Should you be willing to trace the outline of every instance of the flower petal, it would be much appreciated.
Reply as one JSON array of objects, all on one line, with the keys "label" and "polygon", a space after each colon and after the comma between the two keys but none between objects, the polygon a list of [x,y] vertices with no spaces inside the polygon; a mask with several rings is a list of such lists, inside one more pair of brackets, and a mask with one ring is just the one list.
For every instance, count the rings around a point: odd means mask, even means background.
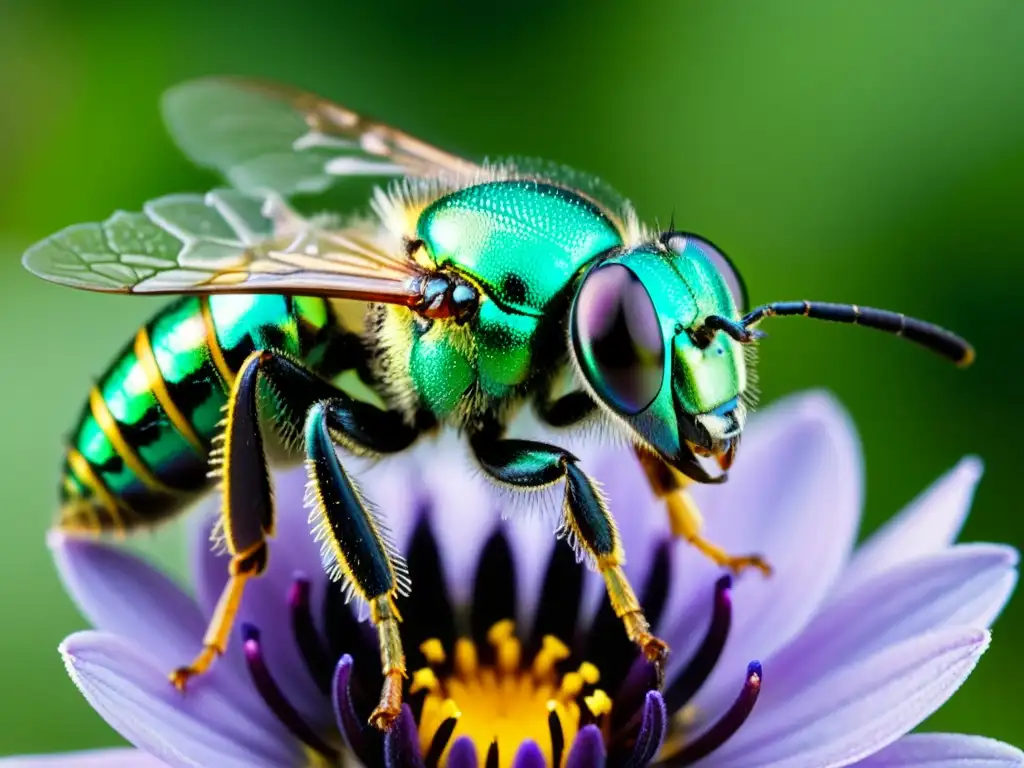
[{"label": "flower petal", "polygon": [[926,734],[909,734],[870,757],[856,764],[861,768],[1018,768],[1024,765],[1024,752],[1007,744],[985,737],[956,734]]},{"label": "flower petal", "polygon": [[[58,570],[68,591],[95,629],[117,635],[154,658],[166,674],[191,660],[201,648],[207,622],[195,600],[186,594],[177,584],[138,556],[105,542],[72,537],[54,531],[48,538]],[[218,661],[204,676],[204,684],[218,688],[237,702],[237,707],[254,720],[267,723],[276,722],[263,703],[250,695],[252,688],[241,655],[237,654]]]},{"label": "flower petal", "polygon": [[912,559],[941,550],[954,542],[968,514],[975,490],[984,468],[977,457],[966,457],[859,547],[837,587],[840,593],[846,592],[881,570]]},{"label": "flower petal", "polygon": [[91,631],[73,634],[62,643],[60,650],[69,674],[86,699],[109,724],[130,742],[175,768],[192,768],[215,765],[225,768],[294,764],[302,754],[297,742],[286,734],[280,726],[250,723],[239,714],[234,701],[203,679],[196,681],[183,696],[167,682],[165,669],[124,639],[110,634]]},{"label": "flower petal", "polygon": [[[447,589],[455,605],[466,605],[471,599],[472,575],[485,542],[500,523],[511,545],[519,600],[515,617],[521,626],[529,627],[544,573],[537,565],[536,558],[544,562],[555,543],[554,525],[541,514],[515,515],[516,519],[501,523],[502,517],[511,517],[517,508],[524,506],[534,514],[538,509],[531,494],[501,489],[481,474],[464,439],[452,430],[445,430],[435,438],[427,438],[413,449],[404,463],[392,459],[380,462],[369,468],[361,477],[367,496],[375,502],[393,531],[395,541],[404,553],[422,515],[426,513],[443,561]],[[413,581],[413,593],[420,587]]]},{"label": "flower petal", "polygon": [[[757,423],[736,462],[731,481],[722,487],[696,487],[693,494],[705,511],[707,537],[733,553],[762,552],[776,568],[770,579],[749,571],[736,579],[732,593],[734,616],[733,627],[715,671],[693,701],[713,720],[728,709],[735,696],[737,670],[744,670],[750,660],[767,657],[801,630],[819,607],[843,567],[854,544],[861,509],[862,471],[858,441],[847,416],[830,396],[816,393],[788,399],[770,409]],[[696,552],[682,552],[675,579],[686,584],[690,599],[686,606],[667,609],[668,615],[679,616],[676,629],[664,628],[662,637],[676,648],[668,664],[669,681],[680,671],[704,631],[705,623],[692,618],[707,614],[708,597],[720,570],[695,566]]]},{"label": "flower petal", "polygon": [[187,662],[201,647],[206,621],[195,601],[170,579],[139,557],[105,542],[68,536],[52,531],[48,539],[58,571],[67,590],[89,622],[97,629],[118,635],[147,650],[167,672]]},{"label": "flower petal", "polygon": [[167,764],[144,752],[135,749],[121,748],[119,749],[102,749],[55,755],[19,756],[0,758],[0,767],[5,768],[166,768]]},{"label": "flower petal", "polygon": [[[939,707],[965,680],[990,642],[988,631],[970,628],[953,628],[934,632],[897,644],[819,680],[800,696],[776,707],[756,707],[739,731],[713,755],[714,766],[803,768],[807,765],[837,767],[851,764],[876,752],[911,730]],[[766,677],[765,692],[770,687]]]},{"label": "flower petal", "polygon": [[837,600],[831,600],[795,640],[764,663],[772,672],[772,684],[763,689],[759,707],[785,706],[785,701],[837,668],[862,660],[886,647],[944,627],[961,626],[988,627],[1010,596],[1017,579],[1017,552],[1010,547],[986,544],[959,546],[891,569],[876,575]]},{"label": "flower petal", "polygon": [[441,446],[428,439],[415,445],[407,451],[396,455],[380,457],[371,461],[342,453],[346,469],[357,484],[364,497],[378,510],[389,529],[396,545],[405,553],[414,528],[431,502],[423,482],[424,466],[434,452],[441,450]]},{"label": "flower petal", "polygon": [[[574,449],[582,459],[581,465],[600,485],[617,523],[625,557],[624,572],[637,590],[646,582],[651,563],[650,554],[654,547],[669,536],[669,525],[664,503],[656,498],[631,446],[616,443],[611,445]],[[604,581],[594,573],[588,579],[582,614],[584,621],[596,611],[604,596]]]}]

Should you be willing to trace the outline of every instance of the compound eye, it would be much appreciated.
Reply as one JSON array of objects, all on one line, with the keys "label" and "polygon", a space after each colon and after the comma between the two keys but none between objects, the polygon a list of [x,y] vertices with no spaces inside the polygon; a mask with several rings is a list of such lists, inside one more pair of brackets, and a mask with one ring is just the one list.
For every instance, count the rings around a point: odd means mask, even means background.
[{"label": "compound eye", "polygon": [[665,361],[665,349],[659,321],[652,299],[641,281],[631,270],[619,264],[608,264],[591,271],[584,279],[574,303],[571,321],[571,335],[576,356],[589,382],[599,396],[617,411],[626,414],[636,414],[648,407],[655,399],[662,386]]},{"label": "compound eye", "polygon": [[678,254],[682,254],[687,247],[694,248],[700,251],[712,264],[722,277],[733,299],[735,306],[741,313],[747,311],[748,307],[746,289],[742,277],[731,261],[723,252],[710,242],[696,235],[681,233],[670,233],[663,237],[663,241],[668,248]]}]

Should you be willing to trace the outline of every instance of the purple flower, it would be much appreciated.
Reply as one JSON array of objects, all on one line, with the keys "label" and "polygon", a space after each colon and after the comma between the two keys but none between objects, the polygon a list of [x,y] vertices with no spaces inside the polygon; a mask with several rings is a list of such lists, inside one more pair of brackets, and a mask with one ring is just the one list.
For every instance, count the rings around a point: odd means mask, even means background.
[{"label": "purple flower", "polygon": [[845,415],[829,397],[811,393],[772,407],[753,424],[727,486],[695,489],[711,538],[734,552],[763,551],[777,569],[771,580],[747,573],[733,582],[682,542],[669,540],[665,517],[628,449],[569,445],[603,484],[621,526],[631,577],[659,634],[673,647],[663,686],[630,645],[594,577],[537,520],[500,521],[510,502],[470,469],[454,437],[358,471],[365,491],[385,511],[409,560],[414,591],[399,604],[411,674],[402,717],[386,737],[365,724],[381,680],[373,636],[322,573],[301,504],[301,470],[278,477],[280,520],[267,574],[249,587],[230,652],[182,696],[167,683],[166,673],[194,654],[226,576],[224,558],[210,552],[208,513],[195,540],[195,599],[145,563],[106,544],[53,537],[54,555],[69,590],[97,630],[72,634],[60,647],[70,675],[97,711],[138,749],[15,761],[18,765],[251,767],[349,764],[353,756],[370,766],[544,766],[557,754],[565,766],[875,766],[1021,766],[1024,752],[981,736],[907,734],[946,700],[966,678],[989,643],[988,629],[1015,587],[1018,553],[1003,544],[954,544],[981,471],[977,459],[964,460],[854,552],[862,490],[859,445]]}]

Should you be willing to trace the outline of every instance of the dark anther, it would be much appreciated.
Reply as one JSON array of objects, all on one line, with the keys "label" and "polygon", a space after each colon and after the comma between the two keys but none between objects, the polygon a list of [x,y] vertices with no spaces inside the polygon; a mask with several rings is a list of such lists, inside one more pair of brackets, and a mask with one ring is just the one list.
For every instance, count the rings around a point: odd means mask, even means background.
[{"label": "dark anther", "polygon": [[649,765],[662,746],[669,718],[663,699],[657,691],[652,691],[647,694],[642,712],[642,722],[634,744],[630,758],[626,764],[627,768],[636,768]]},{"label": "dark anther", "polygon": [[609,724],[613,742],[617,742],[635,736],[641,722],[648,693],[659,688],[659,672],[655,665],[648,661],[641,655],[637,655],[613,702]]},{"label": "dark anther", "polygon": [[746,679],[743,688],[731,708],[712,727],[696,740],[690,743],[677,755],[673,764],[677,766],[687,766],[710,754],[724,743],[734,734],[746,720],[753,708],[759,695],[762,677],[762,670],[759,662],[753,661],[748,666]]},{"label": "dark anther", "polygon": [[424,761],[426,768],[437,768],[441,757],[453,734],[458,722],[458,717],[449,717],[442,722],[436,731],[432,739]]},{"label": "dark anther", "polygon": [[310,607],[310,580],[303,575],[296,575],[288,595],[293,634],[307,668],[316,684],[326,696],[330,693],[333,671],[325,648],[315,626]]},{"label": "dark anther", "polygon": [[485,761],[485,768],[499,768],[499,760],[498,743],[495,738],[489,745]]},{"label": "dark anther", "polygon": [[302,718],[287,699],[267,668],[261,647],[259,631],[254,625],[246,624],[242,627],[244,641],[243,646],[246,663],[255,687],[276,717],[301,741],[333,762],[338,759],[338,752],[332,747],[324,742]]},{"label": "dark anther", "polygon": [[561,766],[565,743],[564,735],[560,719],[555,709],[550,709],[548,716],[548,724],[551,742],[552,752],[552,766]]},{"label": "dark anther", "polygon": [[382,740],[380,732],[368,725],[366,718],[357,713],[352,691],[354,661],[350,655],[346,654],[339,660],[334,677],[333,686],[333,707],[343,738],[356,757],[365,765],[375,765],[374,761],[382,746]]},{"label": "dark anther", "polygon": [[707,632],[698,649],[684,670],[667,688],[664,693],[665,702],[670,712],[678,711],[686,704],[705,682],[717,663],[724,647],[731,624],[731,577],[727,574],[718,579],[715,586],[713,614]]},{"label": "dark anther", "polygon": [[411,257],[422,248],[426,246],[423,240],[418,238],[416,239],[406,239],[405,246],[406,254]]}]

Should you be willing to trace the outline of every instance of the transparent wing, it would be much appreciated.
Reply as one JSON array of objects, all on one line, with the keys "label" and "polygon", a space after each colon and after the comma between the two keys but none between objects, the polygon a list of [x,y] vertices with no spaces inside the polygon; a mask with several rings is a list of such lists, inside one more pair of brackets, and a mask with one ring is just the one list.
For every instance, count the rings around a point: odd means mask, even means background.
[{"label": "transparent wing", "polygon": [[234,190],[219,190],[203,195],[171,195],[148,202],[141,213],[117,212],[104,222],[74,225],[31,247],[22,258],[27,269],[49,281],[87,290],[144,294],[211,293],[280,293],[330,296],[360,300],[412,304],[418,299],[423,270],[403,254],[393,256],[372,242],[372,233],[355,228],[332,229],[296,215],[277,197],[254,198]]},{"label": "transparent wing", "polygon": [[273,191],[286,196],[295,193],[322,193],[341,177],[372,176],[463,177],[477,173],[479,166],[315,95],[289,87],[238,78],[213,78],[186,82],[166,92],[163,103],[165,121],[178,145],[196,163],[222,172],[232,185],[244,190],[263,192]]}]

